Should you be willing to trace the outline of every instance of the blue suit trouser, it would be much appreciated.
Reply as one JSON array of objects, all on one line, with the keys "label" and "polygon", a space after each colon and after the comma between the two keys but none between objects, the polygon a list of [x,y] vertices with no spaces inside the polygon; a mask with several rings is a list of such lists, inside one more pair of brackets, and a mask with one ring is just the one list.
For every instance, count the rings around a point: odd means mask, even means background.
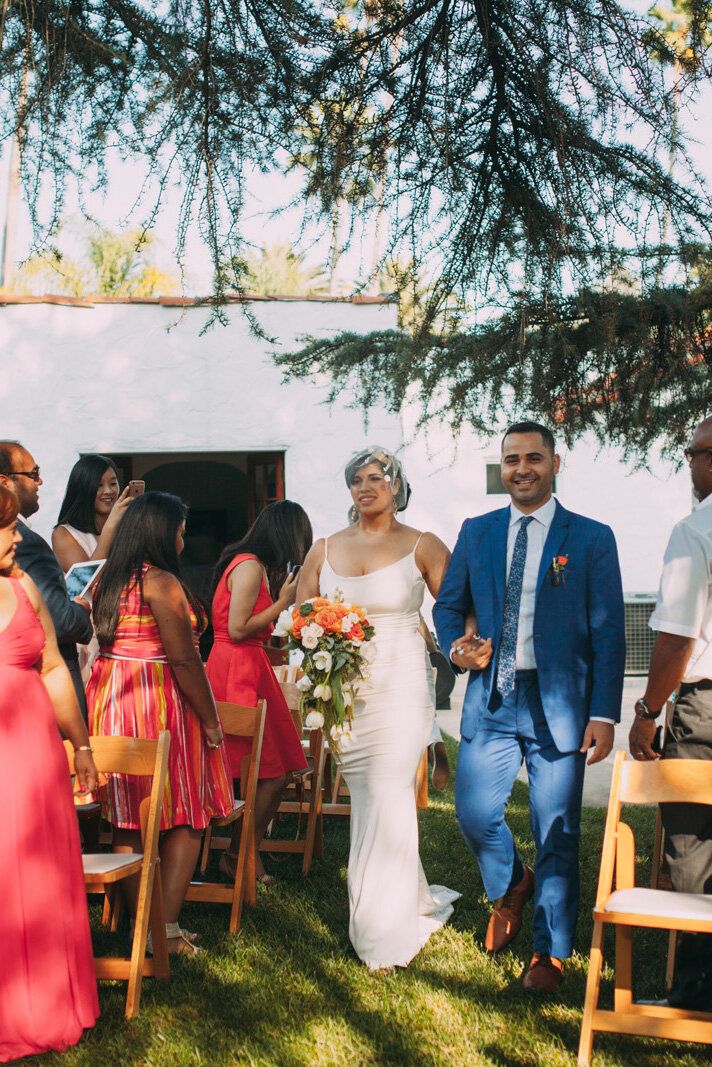
[{"label": "blue suit trouser", "polygon": [[530,793],[530,825],[536,848],[533,941],[534,951],[562,958],[568,957],[573,949],[579,897],[579,854],[580,816],[586,755],[577,751],[562,753],[556,748],[544,716],[536,671],[517,671],[514,690],[495,711],[483,711],[474,738],[460,742],[456,782],[456,812],[461,831],[478,861],[487,897],[494,901],[506,893],[516,868],[516,852],[513,836],[505,820],[505,809],[522,762],[526,762]]}]

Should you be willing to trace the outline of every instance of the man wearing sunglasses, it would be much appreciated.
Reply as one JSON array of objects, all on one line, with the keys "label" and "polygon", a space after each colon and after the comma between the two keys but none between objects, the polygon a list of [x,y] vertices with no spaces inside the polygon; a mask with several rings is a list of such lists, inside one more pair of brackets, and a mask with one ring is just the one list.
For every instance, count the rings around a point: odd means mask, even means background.
[{"label": "man wearing sunglasses", "polygon": [[[652,654],[646,690],[635,706],[636,717],[629,736],[630,752],[637,761],[659,758],[653,747],[656,724],[671,693],[677,694],[661,758],[712,760],[712,416],[699,424],[684,454],[689,465],[694,494],[699,502],[690,514],[674,527],[667,547],[656,608],[649,623],[658,633]],[[662,804],[661,813],[666,834],[665,853],[673,888],[680,893],[712,894],[712,806],[688,804]],[[672,1006],[712,1012],[712,935],[684,934],[679,941],[675,979],[668,1000]]]},{"label": "man wearing sunglasses", "polygon": [[16,559],[19,566],[30,575],[45,600],[53,621],[60,651],[70,671],[81,707],[86,718],[85,695],[78,662],[77,643],[84,644],[91,640],[93,631],[87,607],[69,598],[62,570],[48,543],[27,525],[27,520],[39,510],[39,489],[42,484],[39,467],[30,453],[17,441],[0,441],[0,481],[18,496],[22,541],[17,547]]}]

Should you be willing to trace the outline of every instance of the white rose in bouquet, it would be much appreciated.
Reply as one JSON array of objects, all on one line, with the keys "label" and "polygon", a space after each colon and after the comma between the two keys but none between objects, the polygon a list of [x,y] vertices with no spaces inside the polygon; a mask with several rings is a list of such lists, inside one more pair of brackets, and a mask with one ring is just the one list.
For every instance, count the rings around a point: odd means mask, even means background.
[{"label": "white rose in bouquet", "polygon": [[322,627],[315,623],[310,623],[301,630],[301,642],[304,648],[313,649],[317,647],[319,639],[323,636],[324,631]]},{"label": "white rose in bouquet", "polygon": [[290,610],[283,610],[278,617],[273,632],[274,636],[281,637],[287,636],[291,630],[292,620],[292,616]]},{"label": "white rose in bouquet", "polygon": [[318,670],[328,672],[331,670],[333,659],[331,653],[327,650],[321,650],[316,652],[313,658],[314,665]]},{"label": "white rose in bouquet", "polygon": [[324,725],[324,716],[319,712],[313,710],[308,713],[304,723],[305,728],[309,730],[321,729]]},{"label": "white rose in bouquet", "polygon": [[312,688],[312,681],[306,673],[296,682],[297,689],[301,692],[306,692]]}]

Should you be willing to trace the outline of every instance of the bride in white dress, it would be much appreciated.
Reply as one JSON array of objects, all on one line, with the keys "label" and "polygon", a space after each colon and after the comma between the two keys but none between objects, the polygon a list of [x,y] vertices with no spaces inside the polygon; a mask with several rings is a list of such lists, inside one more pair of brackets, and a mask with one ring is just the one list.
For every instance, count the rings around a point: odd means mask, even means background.
[{"label": "bride in white dress", "polygon": [[400,463],[382,448],[373,447],[356,454],[344,468],[353,500],[351,526],[315,543],[304,562],[296,602],[321,594],[331,598],[338,589],[346,601],[363,607],[375,630],[369,675],[358,690],[350,739],[341,742],[340,766],[351,796],[351,833],[348,876],[350,914],[349,937],[358,956],[374,971],[408,964],[432,934],[450,918],[458,892],[427,882],[419,857],[415,783],[418,765],[430,738],[434,718],[429,657],[418,625],[425,587],[436,597],[450,557],[446,546],[432,533],[422,533],[397,521],[396,513],[405,508],[410,491]]}]

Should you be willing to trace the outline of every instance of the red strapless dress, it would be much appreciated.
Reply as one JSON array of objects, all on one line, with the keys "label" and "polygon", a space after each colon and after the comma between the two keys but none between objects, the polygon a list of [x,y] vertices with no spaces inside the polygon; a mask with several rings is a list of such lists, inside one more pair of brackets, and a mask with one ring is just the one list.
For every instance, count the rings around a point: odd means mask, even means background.
[{"label": "red strapless dress", "polygon": [[93,1026],[99,1012],[78,831],[67,761],[48,694],[35,666],[44,646],[44,630],[19,580],[10,579],[18,604],[14,615],[0,636],[0,880],[0,1058],[2,1062],[51,1050],[63,1050],[79,1041],[84,1028]]},{"label": "red strapless dress", "polygon": [[[230,591],[227,586],[228,577],[236,567],[247,559],[255,559],[255,555],[239,554],[229,564],[218,583],[212,606],[214,641],[207,664],[206,669],[216,700],[255,706],[258,699],[266,698],[267,706],[259,777],[265,779],[278,777],[285,773],[304,769],[307,765],[298,735],[270,662],[263,646],[273,632],[270,625],[247,641],[233,641],[228,634]],[[226,748],[233,776],[239,776],[240,762],[249,750],[249,742],[236,738],[226,738]],[[259,614],[273,603],[266,583],[263,579],[252,615]]]}]

